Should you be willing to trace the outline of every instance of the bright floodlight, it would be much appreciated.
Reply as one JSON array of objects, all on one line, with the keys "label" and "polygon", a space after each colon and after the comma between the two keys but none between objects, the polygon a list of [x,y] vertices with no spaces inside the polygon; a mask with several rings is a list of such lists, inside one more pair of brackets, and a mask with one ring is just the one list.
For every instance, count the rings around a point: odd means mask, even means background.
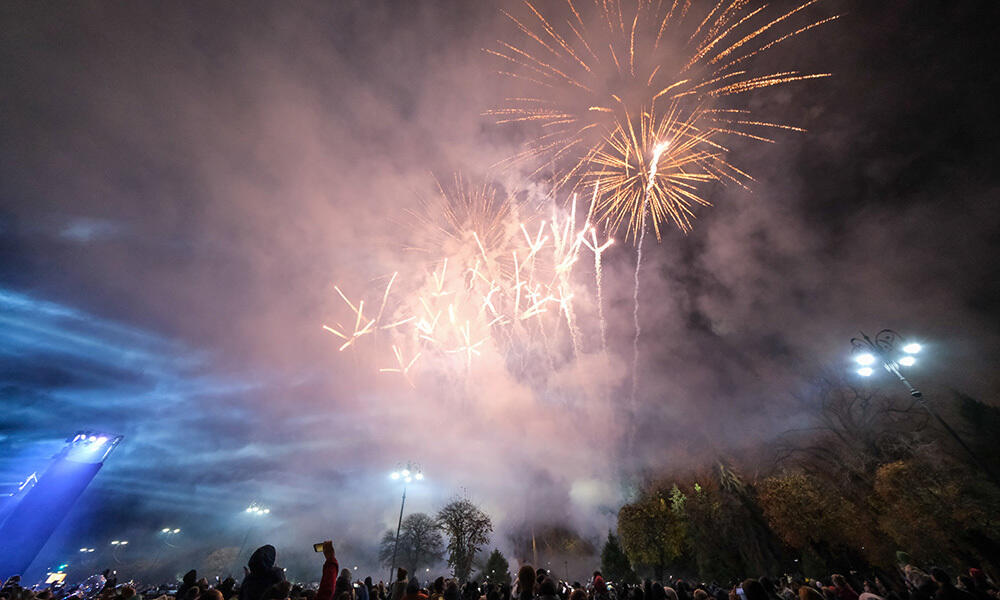
[{"label": "bright floodlight", "polygon": [[270,513],[270,509],[266,508],[261,511],[265,514],[269,514]]},{"label": "bright floodlight", "polygon": [[423,479],[423,474],[418,472],[415,476],[415,479],[418,480],[418,481]]},{"label": "bright floodlight", "polygon": [[864,366],[868,366],[874,364],[876,360],[875,356],[868,352],[857,355],[854,360],[859,364]]},{"label": "bright floodlight", "polygon": [[174,528],[176,529],[173,529],[172,533],[176,534],[180,532],[181,530],[178,528]]},{"label": "bright floodlight", "polygon": [[901,357],[898,362],[902,365],[907,367],[915,365],[915,358],[912,356],[906,355],[908,356]]},{"label": "bright floodlight", "polygon": [[397,472],[395,471],[391,473],[390,477],[394,480],[398,480],[400,476],[401,475]]},{"label": "bright floodlight", "polygon": [[112,542],[111,540],[111,545],[118,545],[121,543],[117,540],[113,540]]},{"label": "bright floodlight", "polygon": [[407,483],[408,483],[412,482],[412,478],[410,477],[406,477],[404,481]]},{"label": "bright floodlight", "polygon": [[407,469],[403,469],[405,470],[402,470],[401,475],[404,477],[409,477],[410,473],[411,472]]},{"label": "bright floodlight", "polygon": [[911,354],[915,354],[921,351],[922,347],[919,343],[913,343],[906,344],[903,348],[904,352]]},{"label": "bright floodlight", "polygon": [[105,436],[101,436],[96,439],[96,443],[100,444],[104,445],[103,444],[107,442],[108,438]]},{"label": "bright floodlight", "polygon": [[254,511],[254,509],[251,505],[250,507],[247,507],[245,512],[249,513]]},{"label": "bright floodlight", "polygon": [[170,529],[168,528],[164,528],[160,531],[163,533],[169,533],[170,531]]},{"label": "bright floodlight", "polygon": [[865,367],[860,368],[856,371],[859,375],[867,377],[872,375],[874,371],[871,367]]},{"label": "bright floodlight", "polygon": [[87,548],[82,548],[78,551],[83,552],[87,552]]},{"label": "bright floodlight", "polygon": [[130,542],[126,541],[123,541],[119,544],[124,545],[126,545]]}]

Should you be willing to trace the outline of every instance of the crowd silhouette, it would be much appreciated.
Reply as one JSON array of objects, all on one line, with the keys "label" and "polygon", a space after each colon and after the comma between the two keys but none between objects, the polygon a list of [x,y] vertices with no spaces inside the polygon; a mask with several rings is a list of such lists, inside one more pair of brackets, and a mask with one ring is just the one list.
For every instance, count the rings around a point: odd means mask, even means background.
[{"label": "crowd silhouette", "polygon": [[179,582],[158,585],[118,582],[117,574],[109,570],[74,585],[26,585],[19,576],[11,576],[0,588],[0,600],[1000,600],[1000,590],[983,569],[975,568],[954,575],[938,567],[923,567],[907,563],[908,557],[903,554],[896,573],[866,578],[856,573],[834,574],[818,579],[792,575],[739,579],[724,583],[690,581],[669,576],[663,582],[647,580],[636,583],[607,581],[599,570],[585,582],[561,580],[543,569],[526,564],[520,566],[513,581],[508,584],[509,576],[494,576],[462,582],[454,578],[438,577],[432,581],[421,581],[402,568],[398,569],[393,582],[375,581],[370,577],[354,581],[350,569],[340,569],[332,542],[326,541],[322,546],[324,561],[318,572],[319,583],[294,583],[286,579],[284,569],[277,565],[277,551],[273,545],[262,546],[253,552],[244,570],[242,581],[227,577],[212,584],[194,570],[188,571]]}]

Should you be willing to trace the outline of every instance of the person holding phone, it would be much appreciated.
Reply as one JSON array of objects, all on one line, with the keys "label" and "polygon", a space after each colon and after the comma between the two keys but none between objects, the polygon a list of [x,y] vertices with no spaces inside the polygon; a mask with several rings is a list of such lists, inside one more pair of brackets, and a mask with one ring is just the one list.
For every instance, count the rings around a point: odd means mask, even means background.
[{"label": "person holding phone", "polygon": [[321,549],[325,557],[325,561],[322,568],[322,574],[319,588],[316,595],[316,600],[333,600],[336,593],[336,581],[339,569],[339,565],[335,556],[334,548],[331,540],[323,541]]}]

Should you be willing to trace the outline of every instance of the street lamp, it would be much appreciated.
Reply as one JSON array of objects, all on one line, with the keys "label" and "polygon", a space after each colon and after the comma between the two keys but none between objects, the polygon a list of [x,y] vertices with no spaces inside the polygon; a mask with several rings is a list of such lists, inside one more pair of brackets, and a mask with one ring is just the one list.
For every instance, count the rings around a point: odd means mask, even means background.
[{"label": "street lamp", "polygon": [[990,469],[986,468],[973,451],[950,425],[926,402],[921,391],[915,388],[901,372],[899,367],[913,367],[916,363],[916,355],[922,351],[922,345],[916,342],[908,342],[898,333],[889,329],[883,329],[877,333],[873,339],[861,331],[861,338],[851,338],[855,362],[861,367],[856,370],[859,375],[866,377],[874,374],[873,364],[881,363],[885,370],[894,375],[907,389],[911,396],[917,399],[929,415],[933,417],[970,457],[975,465],[982,471],[996,484],[1000,487],[1000,482]]},{"label": "street lamp", "polygon": [[181,528],[176,528],[164,527],[159,532],[162,537],[163,545],[160,546],[152,562],[146,570],[147,573],[153,569],[157,563],[165,547],[169,546],[173,548],[177,547],[168,541],[171,537],[181,533]]},{"label": "street lamp", "polygon": [[866,377],[874,375],[874,366],[880,363],[886,371],[896,376],[914,398],[922,398],[922,393],[911,385],[906,377],[900,372],[900,367],[913,367],[916,362],[916,356],[922,349],[920,344],[913,342],[906,343],[901,335],[890,329],[882,329],[873,339],[861,331],[861,338],[851,338],[854,355],[854,360],[859,366],[857,373],[862,376]]},{"label": "street lamp", "polygon": [[393,553],[389,577],[390,585],[393,581],[393,577],[395,569],[395,562],[397,555],[398,543],[401,527],[401,523],[405,504],[406,492],[406,485],[416,481],[422,481],[424,477],[422,471],[419,466],[413,463],[407,462],[404,468],[395,470],[390,474],[390,478],[394,481],[403,480],[403,488],[401,505],[394,545]]},{"label": "street lamp", "polygon": [[[272,510],[268,507],[260,504],[256,502],[252,502],[243,512],[243,513],[253,517],[263,517],[269,515]],[[243,540],[238,554],[237,555],[237,564],[246,546],[249,537],[257,520],[256,518],[250,521],[248,528]]]},{"label": "street lamp", "polygon": [[119,556],[119,551],[123,551],[128,546],[129,542],[128,540],[113,540],[109,543],[112,547],[111,555],[116,564],[122,564]]},{"label": "street lamp", "polygon": [[169,543],[170,538],[177,535],[181,533],[181,528],[173,528],[167,527],[160,530],[160,534],[164,536],[163,538],[164,544],[173,547],[173,545]]}]

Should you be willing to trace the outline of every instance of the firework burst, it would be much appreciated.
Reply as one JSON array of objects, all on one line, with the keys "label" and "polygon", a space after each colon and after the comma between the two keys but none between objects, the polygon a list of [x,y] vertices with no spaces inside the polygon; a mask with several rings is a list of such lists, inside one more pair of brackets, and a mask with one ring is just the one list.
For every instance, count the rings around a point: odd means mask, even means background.
[{"label": "firework burst", "polygon": [[481,355],[492,353],[501,355],[505,364],[523,374],[541,364],[553,366],[581,352],[580,330],[574,307],[578,288],[585,287],[574,274],[584,252],[593,253],[597,286],[602,254],[611,244],[611,240],[600,241],[592,221],[597,195],[593,195],[587,212],[578,214],[575,198],[567,211],[553,205],[550,217],[544,220],[537,206],[527,222],[516,219],[525,205],[517,202],[489,182],[475,184],[458,174],[446,186],[438,182],[439,197],[413,212],[407,229],[417,242],[406,248],[427,255],[422,267],[396,272],[365,292],[362,299],[353,299],[335,286],[340,302],[340,320],[323,328],[338,338],[339,351],[374,349],[378,372],[402,376],[411,386],[422,367],[429,367],[437,373],[466,378]]},{"label": "firework burst", "polygon": [[700,110],[685,115],[676,102],[662,116],[647,110],[634,119],[627,115],[618,122],[606,141],[592,156],[583,181],[593,185],[597,196],[596,217],[611,230],[625,229],[625,238],[637,239],[647,211],[657,238],[661,238],[661,223],[672,223],[684,232],[690,231],[695,206],[709,204],[699,193],[699,185],[718,180],[740,182],[749,176],[728,163],[724,158],[726,149],[714,141],[716,129],[701,130],[697,124],[700,120]]},{"label": "firework burst", "polygon": [[[612,177],[616,181],[601,185],[600,192],[614,197],[600,202],[612,231],[624,225],[634,239],[643,216],[638,211],[645,203],[640,178],[666,156],[666,177],[655,176],[648,204],[652,223],[659,235],[661,224],[672,223],[685,231],[690,228],[693,206],[708,204],[698,191],[704,181],[747,181],[749,176],[719,161],[725,150],[719,136],[732,135],[770,142],[769,131],[796,128],[756,118],[742,108],[727,106],[727,100],[760,89],[829,75],[788,70],[759,73],[753,70],[750,60],[790,39],[836,18],[802,19],[806,9],[820,0],[810,0],[778,13],[752,0],[719,0],[711,3],[688,0],[565,0],[561,16],[555,17],[536,0],[525,0],[523,12],[503,11],[521,33],[519,41],[500,41],[495,49],[485,50],[503,61],[503,74],[512,78],[524,90],[488,112],[499,123],[534,125],[538,133],[512,161],[541,158],[537,173],[548,171],[554,175],[554,190],[601,177]],[[654,150],[665,142],[669,147],[653,161]],[[693,152],[693,157],[681,157],[683,151]]]}]

